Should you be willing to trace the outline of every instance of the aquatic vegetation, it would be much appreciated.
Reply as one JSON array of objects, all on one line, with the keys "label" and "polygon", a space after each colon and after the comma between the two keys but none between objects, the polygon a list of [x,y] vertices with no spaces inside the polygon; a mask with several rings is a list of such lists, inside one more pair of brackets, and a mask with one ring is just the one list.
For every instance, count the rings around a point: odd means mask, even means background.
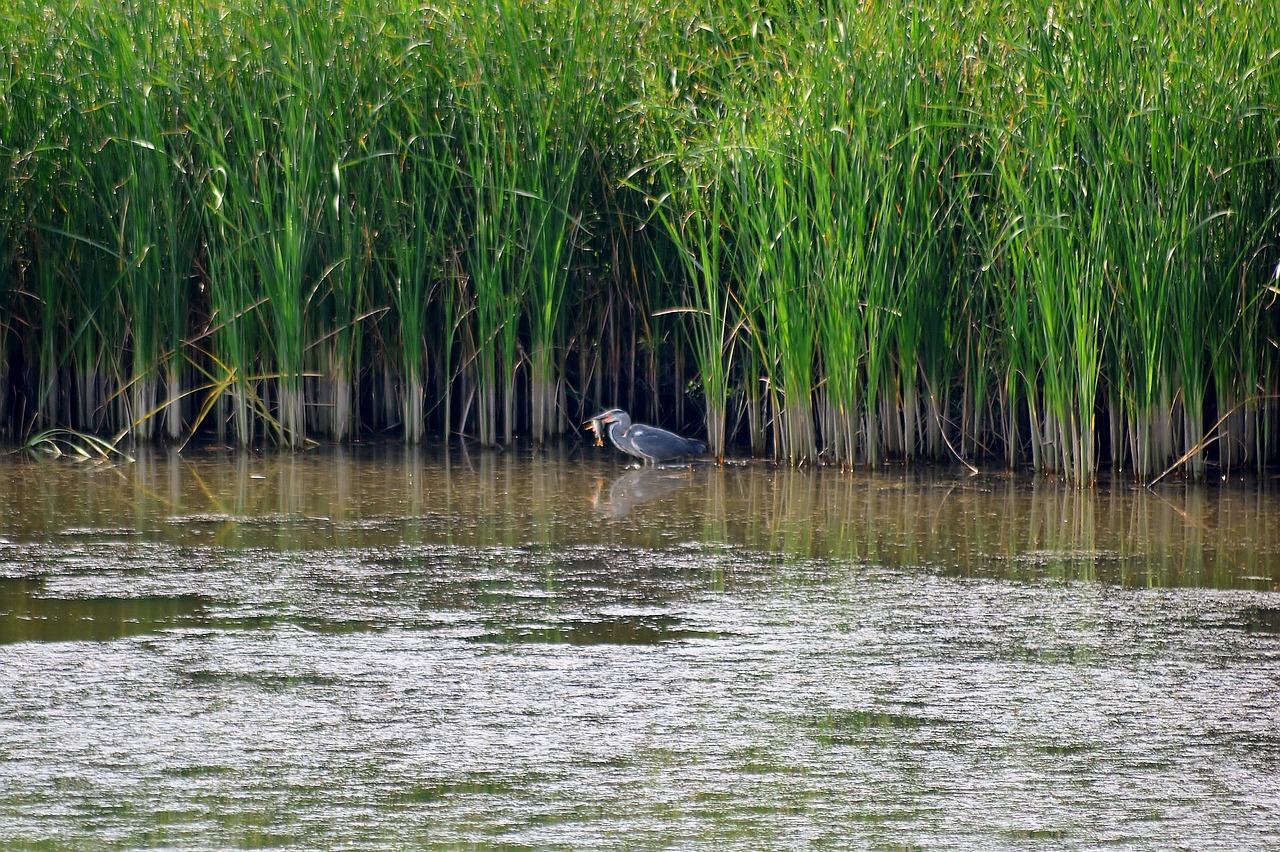
[{"label": "aquatic vegetation", "polygon": [[121,439],[111,441],[94,435],[61,428],[50,428],[31,434],[17,450],[35,457],[62,458],[69,458],[75,461],[108,461],[116,459],[128,462],[134,459],[117,446]]},{"label": "aquatic vegetation", "polygon": [[396,0],[101,5],[93,0],[20,0],[0,31],[0,429],[14,441],[51,426],[176,442],[204,429],[227,441],[295,446],[389,430],[411,443],[457,435],[498,446],[525,436],[547,444],[594,410],[621,404],[647,420],[687,431],[700,420],[715,457],[743,448],[793,463],[878,464],[888,459],[998,460],[1089,483],[1106,464],[1148,481],[1176,463],[1187,474],[1276,461],[1280,207],[1280,10],[1255,0],[1203,8],[1134,10],[1115,2],[936,3],[797,8],[768,2],[459,2],[422,8]]}]

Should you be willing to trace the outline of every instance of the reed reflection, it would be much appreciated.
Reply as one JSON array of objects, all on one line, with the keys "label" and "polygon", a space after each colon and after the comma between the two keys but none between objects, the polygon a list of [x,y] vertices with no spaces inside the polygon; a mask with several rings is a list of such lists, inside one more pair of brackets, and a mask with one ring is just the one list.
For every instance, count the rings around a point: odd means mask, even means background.
[{"label": "reed reflection", "polygon": [[185,546],[295,550],[430,545],[570,549],[584,545],[655,548],[691,542],[768,550],[789,558],[834,558],[853,563],[1019,579],[1054,577],[1138,585],[1175,585],[1266,589],[1280,586],[1280,492],[1270,480],[1215,486],[1170,483],[1153,490],[1124,485],[1080,489],[1040,479],[998,474],[970,477],[934,469],[843,472],[824,468],[798,469],[761,464],[620,470],[610,463],[560,452],[437,452],[380,447],[291,454],[139,452],[137,463],[94,469],[62,463],[0,458],[0,553],[26,541],[157,541]]}]

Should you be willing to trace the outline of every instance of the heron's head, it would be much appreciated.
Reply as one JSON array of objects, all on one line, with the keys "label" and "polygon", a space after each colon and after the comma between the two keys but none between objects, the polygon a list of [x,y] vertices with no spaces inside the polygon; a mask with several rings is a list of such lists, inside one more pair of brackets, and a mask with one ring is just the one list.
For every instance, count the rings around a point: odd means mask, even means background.
[{"label": "heron's head", "polygon": [[595,435],[595,444],[598,446],[604,446],[603,435],[603,425],[614,422],[617,414],[623,413],[621,409],[612,409],[603,411],[583,422],[586,429],[592,431]]},{"label": "heron's head", "polygon": [[584,424],[588,428],[595,428],[602,423],[606,424],[616,422],[620,416],[625,416],[626,412],[619,408],[613,408],[601,412],[588,419]]}]

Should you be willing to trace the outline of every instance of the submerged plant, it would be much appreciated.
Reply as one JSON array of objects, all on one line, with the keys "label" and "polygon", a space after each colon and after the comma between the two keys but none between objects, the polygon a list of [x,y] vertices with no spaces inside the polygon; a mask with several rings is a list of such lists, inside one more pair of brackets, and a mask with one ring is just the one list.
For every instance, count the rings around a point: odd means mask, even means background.
[{"label": "submerged plant", "polygon": [[27,437],[17,451],[32,455],[54,458],[69,458],[76,461],[108,461],[114,459],[131,462],[133,458],[118,448],[119,439],[113,441],[91,434],[63,428],[53,428],[39,431]]}]

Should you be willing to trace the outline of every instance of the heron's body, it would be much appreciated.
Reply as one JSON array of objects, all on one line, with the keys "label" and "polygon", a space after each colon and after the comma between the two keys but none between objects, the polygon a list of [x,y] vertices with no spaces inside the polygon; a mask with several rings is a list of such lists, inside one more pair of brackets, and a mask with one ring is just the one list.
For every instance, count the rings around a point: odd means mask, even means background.
[{"label": "heron's body", "polygon": [[627,412],[616,408],[602,412],[589,420],[587,425],[599,433],[599,423],[607,424],[607,434],[616,447],[624,452],[641,459],[647,466],[691,455],[706,453],[706,444],[700,441],[689,439],[664,429],[644,424],[633,424]]}]

